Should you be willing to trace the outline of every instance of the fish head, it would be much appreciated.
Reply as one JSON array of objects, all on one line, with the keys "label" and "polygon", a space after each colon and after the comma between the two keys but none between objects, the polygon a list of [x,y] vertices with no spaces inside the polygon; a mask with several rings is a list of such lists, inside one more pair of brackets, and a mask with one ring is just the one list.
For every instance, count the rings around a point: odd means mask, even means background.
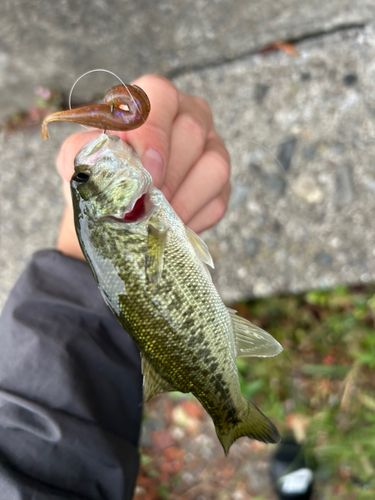
[{"label": "fish head", "polygon": [[110,221],[134,223],[144,219],[150,211],[150,206],[147,206],[147,194],[152,185],[151,175],[145,170],[139,158],[134,150],[117,136],[101,134],[98,138],[84,146],[78,153],[74,162],[74,174],[71,180],[71,187],[73,198],[73,203],[85,211],[85,215],[96,221]]}]

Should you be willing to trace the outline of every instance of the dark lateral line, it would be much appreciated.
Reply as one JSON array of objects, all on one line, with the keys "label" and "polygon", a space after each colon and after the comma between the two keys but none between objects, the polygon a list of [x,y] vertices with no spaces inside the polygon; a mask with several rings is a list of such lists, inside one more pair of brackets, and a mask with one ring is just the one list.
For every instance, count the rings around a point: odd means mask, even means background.
[{"label": "dark lateral line", "polygon": [[[190,72],[199,72],[207,69],[211,69],[233,62],[239,61],[248,57],[258,54],[280,40],[277,40],[256,48],[233,57],[225,57],[219,60],[205,63],[189,65],[172,70],[166,73],[166,77],[170,79],[176,78]],[[318,31],[302,35],[294,38],[290,38],[282,41],[296,45],[306,40],[323,38],[323,37],[340,32],[355,29],[364,29],[367,23],[345,23],[336,26],[330,29]]]}]

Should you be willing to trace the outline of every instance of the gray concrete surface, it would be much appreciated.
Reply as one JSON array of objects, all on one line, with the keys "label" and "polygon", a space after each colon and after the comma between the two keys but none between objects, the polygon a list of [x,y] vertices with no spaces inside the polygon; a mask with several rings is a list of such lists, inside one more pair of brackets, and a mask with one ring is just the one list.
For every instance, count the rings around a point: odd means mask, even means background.
[{"label": "gray concrete surface", "polygon": [[[329,286],[339,283],[366,282],[375,279],[375,141],[374,114],[375,106],[375,41],[374,26],[356,29],[302,42],[296,45],[299,57],[290,57],[283,53],[275,53],[266,57],[252,56],[221,67],[183,76],[176,83],[186,91],[199,94],[209,100],[220,132],[225,139],[232,158],[232,194],[229,212],[223,221],[205,237],[217,264],[216,279],[225,299],[229,301],[252,295],[257,296]],[[286,172],[285,176],[273,157],[279,158]]]},{"label": "gray concrete surface", "polygon": [[[37,2],[34,10],[19,0],[3,4],[9,25],[1,18],[0,75],[2,114],[14,107],[9,94],[19,97],[17,106],[28,102],[27,92],[36,84],[53,85],[66,90],[80,73],[99,65],[115,71],[128,79],[146,71],[175,74],[175,82],[181,90],[203,96],[210,102],[218,130],[225,138],[233,163],[233,190],[228,213],[218,226],[204,235],[216,262],[214,278],[224,299],[230,301],[243,298],[375,279],[375,233],[372,220],[375,206],[374,123],[375,97],[375,32],[370,18],[373,2],[275,2],[159,2],[153,11],[150,3],[121,3],[120,13],[109,10],[105,2],[80,3],[79,12],[63,2],[56,4],[54,12],[45,2]],[[33,251],[54,244],[63,205],[59,190],[59,181],[54,169],[54,158],[64,137],[78,128],[72,125],[53,126],[51,142],[42,143],[39,129],[3,137],[1,145],[0,194],[1,198],[0,297],[1,303]],[[256,48],[282,38],[295,38],[298,56],[292,57],[280,51],[259,56]],[[115,45],[121,25],[123,32],[125,51]],[[103,57],[108,44],[112,45],[110,61]],[[82,91],[94,92],[90,82]],[[286,177],[275,160],[279,159],[286,172]],[[24,36],[15,37],[22,27]]]},{"label": "gray concrete surface", "polygon": [[[33,89],[36,85],[53,86],[68,92],[74,80],[85,71],[100,67],[119,72],[128,81],[147,72],[156,72],[171,76],[187,70],[221,64],[258,50],[276,40],[295,39],[342,28],[349,25],[366,24],[375,14],[375,3],[371,0],[330,0],[214,0],[82,0],[78,2],[39,0],[2,0],[0,7],[0,119],[10,112],[26,106],[31,102]],[[102,93],[104,79],[98,77],[77,88],[78,98],[96,90]]]},{"label": "gray concrete surface", "polygon": [[54,247],[64,205],[60,184],[60,179],[54,166],[54,159],[62,140],[68,135],[63,126],[50,140],[42,143],[39,130],[7,136],[2,135],[0,139],[0,279],[0,309],[3,304],[13,284],[35,250]]}]

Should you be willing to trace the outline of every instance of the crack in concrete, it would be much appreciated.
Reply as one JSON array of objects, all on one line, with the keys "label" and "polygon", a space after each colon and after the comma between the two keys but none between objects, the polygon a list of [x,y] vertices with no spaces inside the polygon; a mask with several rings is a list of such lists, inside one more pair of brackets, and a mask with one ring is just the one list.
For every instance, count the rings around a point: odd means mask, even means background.
[{"label": "crack in concrete", "polygon": [[337,33],[354,29],[363,29],[366,27],[366,23],[346,23],[329,28],[331,29],[317,31],[286,40],[287,43],[297,44],[310,39],[317,39],[322,38],[329,35]]},{"label": "crack in concrete", "polygon": [[[171,80],[192,72],[200,72],[209,69],[213,69],[233,62],[237,62],[252,56],[257,55],[262,51],[272,47],[273,44],[282,41],[279,39],[264,45],[260,46],[254,49],[244,52],[233,57],[225,57],[218,60],[200,64],[193,64],[182,67],[166,72],[165,76]],[[329,29],[316,31],[298,36],[282,40],[283,42],[297,45],[307,40],[316,40],[337,33],[347,31],[354,29],[365,29],[366,23],[356,22],[358,23],[345,23],[334,26]]]}]

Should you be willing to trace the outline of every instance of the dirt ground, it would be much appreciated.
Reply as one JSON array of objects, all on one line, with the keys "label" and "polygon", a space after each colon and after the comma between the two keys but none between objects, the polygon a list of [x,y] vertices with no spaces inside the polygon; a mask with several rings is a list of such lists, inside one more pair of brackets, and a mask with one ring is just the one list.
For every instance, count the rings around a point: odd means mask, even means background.
[{"label": "dirt ground", "polygon": [[238,500],[259,499],[276,500],[269,474],[269,460],[275,446],[265,444],[246,438],[239,439],[232,445],[228,457],[225,456],[211,420],[200,404],[191,396],[174,398],[164,393],[146,405],[146,410],[141,443],[141,467],[134,499],[143,500],[168,499],[173,500]]}]

